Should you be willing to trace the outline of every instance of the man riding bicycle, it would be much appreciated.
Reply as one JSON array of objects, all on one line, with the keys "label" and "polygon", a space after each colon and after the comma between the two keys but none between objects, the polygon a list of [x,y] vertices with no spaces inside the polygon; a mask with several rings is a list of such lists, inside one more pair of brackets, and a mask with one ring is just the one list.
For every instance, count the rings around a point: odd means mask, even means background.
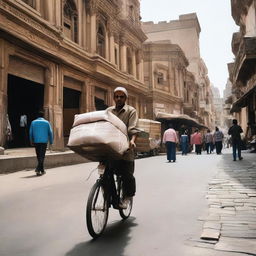
[{"label": "man riding bicycle", "polygon": [[115,105],[106,109],[116,115],[119,119],[123,121],[127,128],[127,132],[129,139],[129,149],[123,156],[122,160],[111,161],[110,165],[114,167],[115,169],[119,171],[123,181],[124,191],[124,199],[119,206],[121,208],[126,209],[128,204],[131,199],[135,194],[136,190],[136,184],[134,175],[134,149],[136,146],[135,142],[138,132],[139,134],[139,130],[137,127],[138,117],[136,109],[131,106],[126,104],[126,101],[128,97],[128,91],[123,87],[117,87],[114,91],[114,97]]}]

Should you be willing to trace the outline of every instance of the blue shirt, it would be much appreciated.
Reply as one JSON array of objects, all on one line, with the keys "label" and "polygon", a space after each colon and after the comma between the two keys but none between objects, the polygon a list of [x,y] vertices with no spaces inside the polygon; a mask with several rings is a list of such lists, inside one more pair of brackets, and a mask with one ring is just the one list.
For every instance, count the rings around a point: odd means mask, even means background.
[{"label": "blue shirt", "polygon": [[32,122],[31,124],[29,133],[30,139],[33,143],[48,143],[49,140],[50,144],[54,143],[53,142],[53,134],[52,129],[50,123],[46,120],[44,118],[40,117],[33,121]]}]

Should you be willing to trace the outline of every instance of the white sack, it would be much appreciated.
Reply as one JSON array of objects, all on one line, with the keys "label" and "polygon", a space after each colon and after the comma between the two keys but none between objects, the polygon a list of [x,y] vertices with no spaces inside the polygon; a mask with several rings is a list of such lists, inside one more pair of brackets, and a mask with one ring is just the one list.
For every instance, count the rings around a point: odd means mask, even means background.
[{"label": "white sack", "polygon": [[125,124],[116,116],[111,112],[109,111],[103,110],[101,111],[96,111],[80,114],[75,115],[73,126],[74,127],[79,125],[82,124],[90,123],[100,121],[106,121],[110,122],[125,134],[127,134],[127,128]]},{"label": "white sack", "polygon": [[84,157],[93,161],[101,161],[107,159],[121,159],[124,152],[128,150],[129,144],[126,131],[126,127],[120,119],[110,112],[102,111],[97,111],[74,116],[75,119],[73,127],[71,130],[68,143],[68,147],[80,155]]}]

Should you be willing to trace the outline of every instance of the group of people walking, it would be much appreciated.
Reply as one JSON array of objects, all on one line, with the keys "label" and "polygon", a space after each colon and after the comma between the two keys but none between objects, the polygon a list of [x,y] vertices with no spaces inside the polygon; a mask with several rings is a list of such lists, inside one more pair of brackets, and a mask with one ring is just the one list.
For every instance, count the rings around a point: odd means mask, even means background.
[{"label": "group of people walking", "polygon": [[[167,154],[167,158],[168,162],[176,162],[176,146],[179,142],[180,144],[182,155],[186,155],[189,151],[190,145],[192,146],[195,145],[195,152],[198,156],[202,153],[202,149],[206,150],[207,154],[211,154],[215,148],[218,155],[222,154],[224,134],[218,127],[215,127],[215,130],[212,134],[209,128],[204,136],[198,129],[195,129],[194,133],[189,137],[187,129],[182,133],[179,140],[176,132],[173,128],[172,124],[169,124],[169,128],[164,132],[163,138],[163,142],[166,146]],[[233,150],[233,160],[236,161],[237,155],[239,160],[243,159],[241,155],[241,135],[240,135],[243,131],[241,127],[237,124],[237,120],[235,118],[233,121],[233,126],[229,129],[228,133],[231,137]]]}]

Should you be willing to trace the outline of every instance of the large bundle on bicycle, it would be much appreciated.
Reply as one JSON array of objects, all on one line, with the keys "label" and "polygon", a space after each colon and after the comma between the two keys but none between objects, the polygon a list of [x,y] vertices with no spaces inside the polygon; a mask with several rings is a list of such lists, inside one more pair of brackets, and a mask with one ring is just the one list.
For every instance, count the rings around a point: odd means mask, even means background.
[{"label": "large bundle on bicycle", "polygon": [[127,129],[124,123],[117,117],[112,113],[108,111],[104,110],[102,111],[97,111],[81,114],[75,115],[73,126],[71,130],[68,143],[68,147],[75,152],[80,155],[90,160],[95,161],[103,161],[109,159],[119,159],[123,157],[124,152],[128,150],[129,144],[127,133]]}]

